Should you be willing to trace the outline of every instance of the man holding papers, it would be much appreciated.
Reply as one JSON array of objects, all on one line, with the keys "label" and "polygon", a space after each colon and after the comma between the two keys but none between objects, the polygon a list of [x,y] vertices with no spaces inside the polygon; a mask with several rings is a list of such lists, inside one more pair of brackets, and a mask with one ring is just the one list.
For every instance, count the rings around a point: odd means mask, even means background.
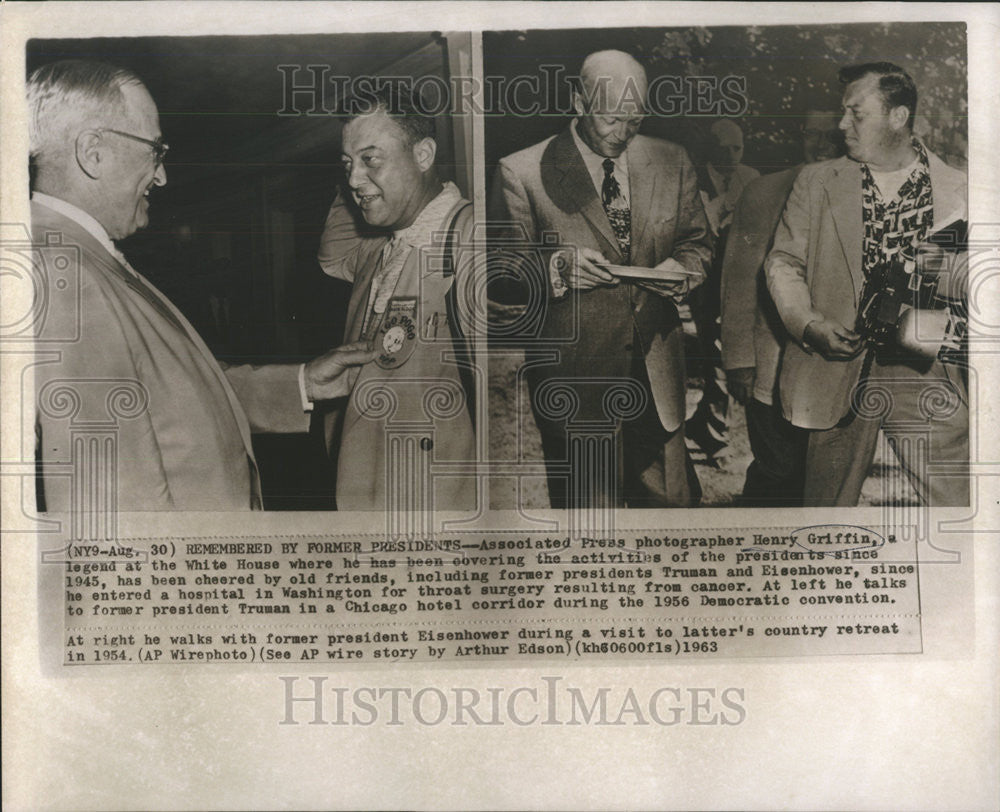
[{"label": "man holding papers", "polygon": [[[685,391],[681,328],[675,302],[703,280],[711,255],[711,240],[693,166],[684,150],[675,144],[637,134],[644,116],[647,81],[644,69],[629,54],[602,50],[585,58],[573,102],[576,116],[566,131],[501,160],[491,202],[491,220],[509,224],[510,232],[537,250],[523,252],[527,271],[544,291],[539,340],[528,349],[527,377],[547,463],[552,507],[662,507],[695,505],[700,494],[684,445]],[[570,437],[583,425],[614,439],[609,453],[582,454]]]}]

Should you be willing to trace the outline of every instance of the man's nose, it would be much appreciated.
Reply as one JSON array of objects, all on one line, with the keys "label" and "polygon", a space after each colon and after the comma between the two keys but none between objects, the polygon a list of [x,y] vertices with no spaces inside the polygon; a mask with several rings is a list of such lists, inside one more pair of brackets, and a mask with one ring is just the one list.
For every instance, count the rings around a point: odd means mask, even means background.
[{"label": "man's nose", "polygon": [[846,131],[850,126],[849,115],[846,111],[842,117],[838,125],[838,128],[843,131]]},{"label": "man's nose", "polygon": [[364,171],[364,167],[358,163],[354,163],[348,173],[347,180],[348,186],[352,189],[358,189],[364,181],[366,176]]},{"label": "man's nose", "polygon": [[167,182],[167,177],[164,164],[158,164],[154,173],[153,182],[155,186],[164,186]]}]

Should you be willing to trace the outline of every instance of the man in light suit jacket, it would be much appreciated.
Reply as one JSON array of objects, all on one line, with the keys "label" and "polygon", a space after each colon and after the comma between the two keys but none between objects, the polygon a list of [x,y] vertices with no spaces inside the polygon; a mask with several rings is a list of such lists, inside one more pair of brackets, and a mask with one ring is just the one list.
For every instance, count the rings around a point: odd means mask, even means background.
[{"label": "man in light suit jacket", "polygon": [[471,249],[472,208],[452,182],[442,182],[436,169],[435,123],[405,91],[391,88],[368,99],[353,99],[342,134],[342,156],[353,206],[338,197],[331,207],[321,240],[319,262],[326,274],[352,283],[344,341],[374,343],[375,361],[354,369],[340,380],[340,399],[326,415],[327,441],[337,464],[337,507],[342,510],[472,510],[476,503],[474,408],[475,370],[470,348],[472,329],[468,306],[474,263]]},{"label": "man in light suit jacket", "polygon": [[[553,137],[501,160],[494,184],[490,220],[509,225],[511,235],[525,243],[526,272],[539,291],[542,321],[537,342],[528,349],[527,378],[549,472],[549,492],[553,507],[628,506],[662,507],[694,505],[700,495],[684,445],[685,383],[681,329],[675,301],[703,279],[711,256],[711,240],[692,165],[684,150],[675,144],[637,134],[644,115],[646,71],[630,56],[617,51],[602,51],[586,57],[573,103],[577,116],[569,128]],[[588,425],[613,434],[617,459],[587,462],[588,452],[575,453],[566,435]],[[625,278],[609,273],[608,264],[656,269],[645,279]]]},{"label": "man in light suit jacket", "polygon": [[[968,505],[968,411],[966,387],[958,370],[936,360],[925,362],[898,347],[871,348],[856,330],[866,280],[891,258],[914,264],[917,247],[936,231],[966,217],[966,176],[944,164],[911,135],[918,93],[911,78],[898,65],[873,63],[842,69],[845,113],[839,125],[845,136],[847,157],[804,167],[796,180],[765,265],[768,287],[791,339],[785,348],[780,375],[780,394],[785,416],[795,425],[810,430],[804,495],[806,505],[855,505],[871,467],[880,428],[885,431],[922,504]],[[950,470],[943,475],[931,475],[927,466],[944,466]]]},{"label": "man in light suit jacket", "polygon": [[156,105],[137,75],[104,63],[70,60],[46,65],[33,72],[28,84],[32,153],[37,171],[32,202],[32,233],[37,261],[44,268],[55,247],[78,263],[79,299],[60,295],[53,285],[43,330],[67,338],[55,345],[41,343],[35,368],[40,502],[49,511],[244,510],[261,508],[260,480],[251,445],[251,431],[307,431],[309,401],[325,398],[327,388],[351,366],[372,356],[361,347],[341,348],[303,366],[221,367],[181,312],[129,264],[113,243],[148,225],[148,192],[166,183],[165,152]]},{"label": "man in light suit jacket", "polygon": [[[787,336],[766,287],[762,266],[772,244],[774,233],[796,178],[803,164],[750,181],[736,206],[722,266],[721,285],[721,353],[730,395],[745,407],[747,431],[754,459],[749,466],[739,504],[746,506],[801,506],[808,432],[789,423],[782,414],[777,384],[781,356]],[[838,114],[816,110],[808,112],[803,123],[803,151],[806,164],[838,157],[842,140],[836,125]]]}]

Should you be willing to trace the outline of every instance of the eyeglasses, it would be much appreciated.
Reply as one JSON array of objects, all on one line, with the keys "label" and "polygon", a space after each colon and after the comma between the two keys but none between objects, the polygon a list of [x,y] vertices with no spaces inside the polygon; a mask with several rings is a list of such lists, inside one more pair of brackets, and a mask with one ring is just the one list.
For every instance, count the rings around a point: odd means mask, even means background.
[{"label": "eyeglasses", "polygon": [[125,132],[109,128],[103,128],[100,132],[110,132],[129,139],[146,144],[152,148],[153,152],[153,156],[157,166],[162,164],[169,149],[169,144],[165,143],[161,135],[155,140],[151,140],[144,138]]}]

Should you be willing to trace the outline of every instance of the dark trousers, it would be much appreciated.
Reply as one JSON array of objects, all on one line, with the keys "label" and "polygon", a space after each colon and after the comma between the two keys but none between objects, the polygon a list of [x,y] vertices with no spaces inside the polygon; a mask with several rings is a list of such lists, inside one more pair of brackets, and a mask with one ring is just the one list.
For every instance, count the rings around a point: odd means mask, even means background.
[{"label": "dark trousers", "polygon": [[541,435],[548,474],[547,478],[551,506],[557,509],[615,507],[643,508],[694,507],[701,499],[701,489],[687,452],[682,424],[676,431],[668,432],[662,426],[654,402],[644,360],[637,355],[631,365],[632,379],[638,382],[646,393],[645,407],[636,418],[581,432],[564,423],[556,423],[539,415],[534,395],[531,400]]},{"label": "dark trousers", "polygon": [[749,507],[794,507],[803,505],[806,456],[810,432],[793,425],[783,417],[780,404],[769,405],[752,398],[746,408],[746,423],[753,459],[748,467],[742,494],[737,500],[737,505]]},{"label": "dark trousers", "polygon": [[692,355],[689,359],[689,374],[702,379],[702,396],[693,415],[687,420],[686,433],[711,460],[728,446],[728,426],[729,396],[721,358],[721,331],[719,320],[721,309],[721,258],[725,248],[726,231],[716,242],[717,259],[709,270],[706,282],[691,292],[688,299],[693,323],[697,336]]}]

